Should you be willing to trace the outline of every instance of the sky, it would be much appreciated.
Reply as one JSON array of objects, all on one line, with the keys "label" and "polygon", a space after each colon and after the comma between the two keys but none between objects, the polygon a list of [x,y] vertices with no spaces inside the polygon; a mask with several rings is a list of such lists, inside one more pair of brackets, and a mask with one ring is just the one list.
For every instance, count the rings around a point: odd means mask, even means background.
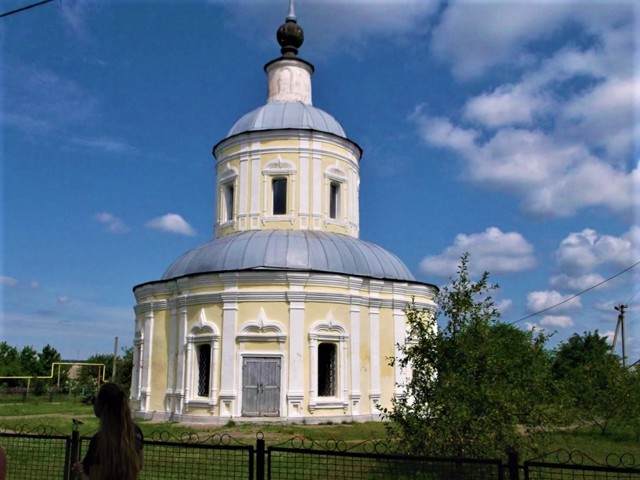
[{"label": "sky", "polygon": [[[503,321],[552,333],[550,348],[576,334],[597,330],[611,339],[617,323],[616,305],[626,305],[626,346],[630,362],[640,358],[640,241],[639,212],[640,11],[631,0],[548,1],[296,0],[296,15],[306,37],[298,56],[314,64],[313,105],[332,114],[364,151],[360,173],[360,237],[398,255],[419,280],[443,287],[456,272],[462,253],[469,252],[471,274],[477,279],[484,270],[499,287],[493,296]],[[213,146],[225,136],[238,117],[265,103],[267,86],[263,65],[280,55],[274,34],[288,13],[288,1],[58,0],[0,19],[0,95],[2,203],[0,340],[18,347],[52,345],[67,359],[83,359],[95,353],[112,353],[116,336],[121,347],[131,346],[134,331],[133,286],[158,279],[177,256],[212,239],[215,207]],[[31,4],[31,0],[3,0],[0,13]]]}]

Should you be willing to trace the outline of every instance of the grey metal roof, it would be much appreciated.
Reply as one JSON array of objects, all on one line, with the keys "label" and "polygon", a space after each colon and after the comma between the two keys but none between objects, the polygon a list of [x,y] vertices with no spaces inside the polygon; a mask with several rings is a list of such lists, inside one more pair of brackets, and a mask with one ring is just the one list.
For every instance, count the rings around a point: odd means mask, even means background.
[{"label": "grey metal roof", "polygon": [[162,280],[166,280],[192,274],[246,270],[265,269],[325,272],[404,281],[417,281],[401,260],[381,247],[343,234],[315,231],[283,230],[257,230],[229,234],[204,244],[185,253],[170,265],[163,275]]},{"label": "grey metal roof", "polygon": [[257,131],[275,129],[286,129],[291,128],[315,130],[334,134],[343,138],[347,138],[342,127],[334,117],[320,109],[300,102],[270,102],[246,114],[237,121],[228,133],[227,137],[250,131]]}]

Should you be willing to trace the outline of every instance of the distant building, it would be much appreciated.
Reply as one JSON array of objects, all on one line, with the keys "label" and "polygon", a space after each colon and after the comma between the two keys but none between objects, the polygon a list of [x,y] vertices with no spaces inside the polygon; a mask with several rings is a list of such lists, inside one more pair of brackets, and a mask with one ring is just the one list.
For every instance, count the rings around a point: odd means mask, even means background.
[{"label": "distant building", "polygon": [[264,65],[268,78],[268,102],[237,120],[225,138],[215,145],[217,212],[215,222],[215,239],[184,254],[169,266],[160,280],[136,286],[134,365],[131,398],[134,411],[141,417],[215,423],[237,420],[331,421],[380,419],[379,405],[388,407],[405,373],[387,363],[397,352],[396,345],[407,340],[404,308],[413,297],[418,307],[433,308],[436,287],[418,281],[398,258],[377,245],[359,240],[359,164],[362,152],[333,117],[312,105],[311,76],[315,67],[296,55],[304,37],[291,6],[290,12],[277,34],[282,56]]}]

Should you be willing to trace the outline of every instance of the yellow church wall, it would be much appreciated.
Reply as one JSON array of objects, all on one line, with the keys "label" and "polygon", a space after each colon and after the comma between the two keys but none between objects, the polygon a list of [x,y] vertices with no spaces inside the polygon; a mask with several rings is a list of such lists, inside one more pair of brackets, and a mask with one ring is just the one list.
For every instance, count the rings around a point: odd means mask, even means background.
[{"label": "yellow church wall", "polygon": [[189,294],[192,295],[211,293],[218,293],[225,290],[225,286],[221,284],[216,284],[191,288],[189,290]]},{"label": "yellow church wall", "polygon": [[166,310],[154,312],[153,327],[154,327],[151,342],[151,366],[150,385],[151,395],[148,406],[148,410],[153,411],[164,411],[164,393],[167,388],[167,370],[169,365],[167,340],[169,336],[170,313]]},{"label": "yellow church wall", "polygon": [[253,351],[268,352],[281,352],[280,343],[273,341],[270,342],[243,342],[241,350],[244,354],[245,353]]},{"label": "yellow church wall", "polygon": [[380,386],[381,394],[380,403],[384,406],[391,406],[390,401],[393,396],[395,389],[395,368],[389,365],[388,359],[395,356],[395,345],[393,341],[394,335],[394,322],[392,309],[380,309]]},{"label": "yellow church wall", "polygon": [[289,313],[288,304],[285,302],[239,302],[237,327],[238,333],[244,324],[248,322],[255,322],[259,318],[261,309],[263,309],[268,323],[269,322],[277,322],[287,329],[289,322]]},{"label": "yellow church wall", "polygon": [[186,333],[189,334],[190,330],[200,322],[201,316],[204,312],[204,319],[216,326],[219,332],[221,332],[222,308],[222,303],[206,303],[208,304],[194,305],[189,305],[187,308],[187,329]]},{"label": "yellow church wall", "polygon": [[362,396],[360,400],[360,412],[363,414],[371,414],[371,403],[369,398],[369,394],[371,389],[371,366],[370,335],[371,333],[369,315],[369,308],[360,308],[360,319],[359,323],[360,333],[360,343],[359,341],[360,353],[359,357],[360,365],[360,382],[359,387]]},{"label": "yellow church wall", "polygon": [[[274,137],[276,138],[264,139],[260,140],[260,148],[265,149],[274,149],[282,151],[286,149],[298,149],[300,146],[300,141],[296,138],[292,139],[291,137]],[[292,155],[288,152],[280,153],[283,157]]]}]

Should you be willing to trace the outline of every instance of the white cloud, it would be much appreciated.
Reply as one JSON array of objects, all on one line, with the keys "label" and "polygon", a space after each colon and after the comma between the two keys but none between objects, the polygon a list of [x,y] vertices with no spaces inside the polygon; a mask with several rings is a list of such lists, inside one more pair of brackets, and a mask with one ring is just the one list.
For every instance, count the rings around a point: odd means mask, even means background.
[{"label": "white cloud", "polygon": [[37,290],[41,288],[41,284],[37,281],[32,281],[29,283],[29,287],[32,289]]},{"label": "white cloud", "polygon": [[57,299],[58,303],[63,304],[69,303],[70,300],[68,296],[61,295],[57,297]]},{"label": "white cloud", "polygon": [[59,6],[58,11],[65,24],[72,30],[77,37],[84,38],[87,36],[86,16],[87,2],[83,0],[75,0],[71,2],[62,2]]},{"label": "white cloud", "polygon": [[459,78],[466,79],[481,75],[488,69],[507,61],[529,62],[528,58],[520,55],[522,47],[532,40],[548,38],[551,32],[571,16],[574,7],[567,2],[544,3],[542,7],[540,3],[532,2],[480,2],[458,1],[451,4],[443,13],[441,22],[434,30],[431,50],[437,58],[451,63],[454,74]]},{"label": "white cloud", "polygon": [[572,297],[572,295],[563,295],[556,291],[535,291],[527,294],[527,307],[529,311],[534,313],[537,312],[552,308],[556,312],[561,312],[574,311],[582,307],[580,297]]},{"label": "white cloud", "polygon": [[31,135],[51,134],[67,127],[90,123],[96,117],[99,103],[96,98],[76,82],[53,71],[40,67],[36,67],[10,60],[6,63],[5,74],[4,92],[5,110],[3,118],[4,123]]},{"label": "white cloud", "polygon": [[495,307],[500,313],[502,315],[507,314],[505,313],[509,312],[513,305],[513,301],[510,299],[504,299],[497,302],[496,301]]},{"label": "white cloud", "polygon": [[493,128],[511,125],[531,125],[537,116],[551,109],[551,100],[542,94],[533,92],[528,92],[523,85],[500,85],[493,92],[479,95],[468,100],[464,108],[464,115],[468,120],[477,122],[485,126]]},{"label": "white cloud", "polygon": [[619,237],[599,233],[593,229],[585,229],[580,232],[573,232],[562,240],[555,254],[558,266],[566,275],[577,276],[583,275],[602,265],[609,264],[619,267],[627,267],[636,262],[640,257],[640,250],[639,237],[640,227],[635,226]]},{"label": "white cloud", "polygon": [[[447,6],[433,34],[432,52],[452,65],[453,73],[464,79],[484,74],[483,82],[504,78],[504,83],[495,83],[466,99],[458,116],[445,117],[430,114],[424,105],[418,106],[411,117],[421,138],[428,144],[454,151],[462,161],[462,177],[482,187],[500,191],[520,198],[522,210],[533,215],[553,217],[573,215],[586,208],[603,207],[624,217],[640,207],[640,200],[633,192],[640,184],[638,168],[632,158],[634,141],[640,141],[640,125],[635,120],[634,111],[640,107],[640,83],[634,71],[634,36],[633,9],[629,3],[600,5],[593,2],[480,2],[458,1]],[[498,76],[487,73],[488,68],[506,67]],[[562,35],[567,24],[577,31],[571,37]]]},{"label": "white cloud", "polygon": [[458,234],[454,240],[454,244],[448,247],[440,255],[424,257],[420,265],[420,271],[426,274],[444,276],[449,276],[455,273],[462,254],[466,252],[470,253],[470,261],[469,266],[472,273],[477,274],[488,270],[491,274],[517,272],[533,268],[536,262],[533,252],[533,246],[520,234],[516,232],[502,232],[498,227],[489,227],[484,232],[472,234]]},{"label": "white cloud", "polygon": [[574,325],[574,323],[570,316],[551,315],[549,316],[544,316],[540,321],[540,325],[547,327],[559,327],[563,328],[570,327]]},{"label": "white cloud", "polygon": [[108,153],[125,154],[137,154],[137,149],[123,141],[116,139],[104,137],[82,138],[76,137],[71,139],[72,144],[94,150],[103,151]]},{"label": "white cloud", "polygon": [[106,227],[107,231],[111,233],[128,233],[130,230],[124,222],[123,220],[110,213],[106,212],[100,212],[95,215],[94,219]]},{"label": "white cloud", "polygon": [[431,116],[425,113],[423,109],[417,109],[411,117],[421,138],[428,144],[453,150],[463,161],[463,177],[480,186],[502,191],[520,197],[523,211],[540,216],[569,216],[584,208],[602,206],[621,214],[629,214],[635,206],[640,207],[640,200],[634,197],[634,184],[638,183],[640,174],[638,169],[627,173],[592,155],[586,145],[580,142],[569,142],[543,131],[508,127],[499,129],[482,143],[477,140],[482,137],[477,130],[456,125],[449,119]]},{"label": "white cloud", "polygon": [[635,123],[634,106],[640,106],[638,81],[631,76],[623,78],[610,78],[600,83],[581,95],[571,98],[560,112],[559,126],[567,136],[588,139],[590,145],[605,149],[607,158],[626,155],[632,151],[635,133],[633,127]]},{"label": "white cloud", "polygon": [[563,273],[559,275],[553,276],[550,280],[550,284],[554,289],[569,291],[577,293],[599,284],[606,280],[600,274],[593,273],[575,276],[571,276]]},{"label": "white cloud", "polygon": [[616,27],[629,24],[634,14],[632,2],[551,1],[531,2],[482,2],[462,0],[450,3],[442,14],[441,21],[434,29],[431,49],[436,57],[451,64],[454,74],[461,79],[473,78],[486,73],[488,69],[508,63],[512,66],[529,66],[538,59],[532,49],[539,40],[549,40],[563,27],[570,23],[579,25],[593,35],[603,36]]},{"label": "white cloud", "polygon": [[476,139],[479,133],[471,129],[465,129],[455,126],[449,119],[441,117],[435,117],[424,113],[425,105],[419,105],[415,109],[410,118],[418,127],[419,133],[423,140],[427,143],[442,147],[450,148],[464,155],[472,155],[477,152]]},{"label": "white cloud", "polygon": [[15,279],[11,277],[0,275],[0,284],[4,286],[5,287],[13,287],[17,286],[19,282]]},{"label": "white cloud", "polygon": [[179,214],[170,213],[153,219],[146,223],[146,227],[166,232],[171,233],[189,236],[193,236],[197,233]]}]

